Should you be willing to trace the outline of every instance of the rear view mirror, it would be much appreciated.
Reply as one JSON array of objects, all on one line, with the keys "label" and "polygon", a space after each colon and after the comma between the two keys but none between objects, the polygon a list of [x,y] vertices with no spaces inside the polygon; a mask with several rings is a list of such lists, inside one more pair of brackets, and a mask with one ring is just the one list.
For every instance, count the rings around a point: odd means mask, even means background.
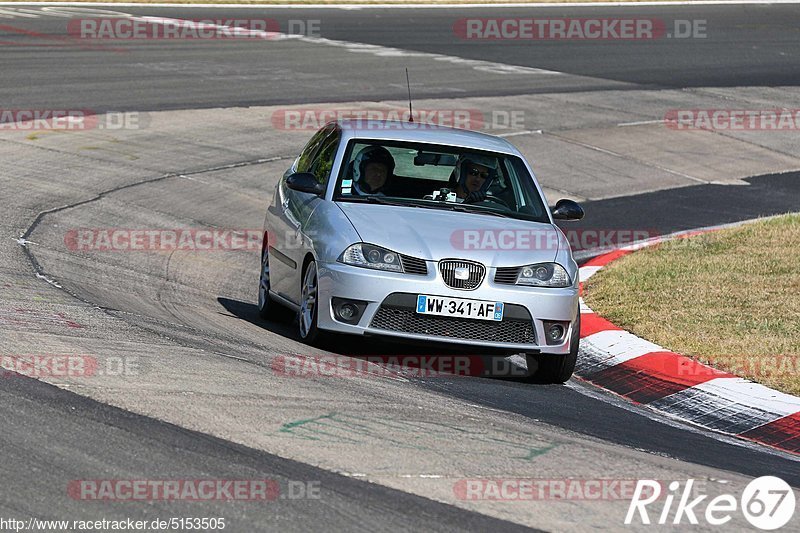
[{"label": "rear view mirror", "polygon": [[314,174],[306,172],[302,172],[289,175],[286,180],[287,186],[291,189],[296,191],[318,195],[322,195],[325,191],[324,186],[318,182]]},{"label": "rear view mirror", "polygon": [[552,212],[553,218],[557,220],[579,220],[583,218],[585,213],[579,204],[571,200],[566,199],[562,199],[557,202],[555,207]]},{"label": "rear view mirror", "polygon": [[456,158],[454,155],[419,151],[414,158],[414,165],[417,166],[431,165],[438,166],[454,166],[456,162]]}]

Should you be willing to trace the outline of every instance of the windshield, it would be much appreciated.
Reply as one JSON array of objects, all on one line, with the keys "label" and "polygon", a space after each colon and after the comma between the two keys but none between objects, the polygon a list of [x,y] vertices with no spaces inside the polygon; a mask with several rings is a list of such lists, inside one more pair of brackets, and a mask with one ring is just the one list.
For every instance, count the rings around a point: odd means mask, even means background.
[{"label": "windshield", "polygon": [[528,170],[520,158],[512,155],[461,148],[412,142],[359,140],[349,142],[334,193],[334,201],[367,202],[472,212],[547,223],[550,222],[545,205]]}]

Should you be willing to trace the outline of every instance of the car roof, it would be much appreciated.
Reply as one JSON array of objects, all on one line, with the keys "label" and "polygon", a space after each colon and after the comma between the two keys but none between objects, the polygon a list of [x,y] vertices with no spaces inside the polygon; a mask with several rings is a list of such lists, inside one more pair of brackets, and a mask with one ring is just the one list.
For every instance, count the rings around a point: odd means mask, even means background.
[{"label": "car roof", "polygon": [[406,141],[453,146],[516,155],[521,157],[520,152],[511,143],[499,137],[475,131],[428,124],[386,120],[346,119],[341,119],[328,124],[335,124],[342,130],[344,142],[353,139]]}]

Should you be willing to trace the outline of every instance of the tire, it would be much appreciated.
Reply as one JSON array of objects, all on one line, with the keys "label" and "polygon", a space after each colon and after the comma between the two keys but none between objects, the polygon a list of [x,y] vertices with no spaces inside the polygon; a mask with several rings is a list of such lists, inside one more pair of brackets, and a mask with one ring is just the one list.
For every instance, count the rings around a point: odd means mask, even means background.
[{"label": "tire", "polygon": [[286,314],[286,310],[279,304],[273,300],[269,294],[270,286],[269,259],[267,248],[262,254],[260,278],[259,282],[258,309],[260,317],[265,320],[274,321],[285,318]]},{"label": "tire", "polygon": [[326,338],[325,334],[318,329],[318,282],[316,262],[311,260],[304,271],[301,283],[301,297],[300,308],[297,315],[298,327],[298,331],[301,339],[307,344],[315,346],[323,345]]},{"label": "tire", "polygon": [[579,311],[570,338],[570,350],[568,354],[526,354],[527,365],[529,369],[534,368],[534,372],[530,373],[528,377],[529,381],[538,383],[557,384],[562,384],[569,380],[574,372],[576,366],[580,340],[580,313]]}]

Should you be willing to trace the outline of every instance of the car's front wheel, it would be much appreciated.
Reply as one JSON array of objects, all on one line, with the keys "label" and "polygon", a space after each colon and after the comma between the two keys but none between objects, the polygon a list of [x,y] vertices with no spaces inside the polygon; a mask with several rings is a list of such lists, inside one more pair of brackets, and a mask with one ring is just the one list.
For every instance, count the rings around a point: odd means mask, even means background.
[{"label": "car's front wheel", "polygon": [[570,351],[566,354],[527,354],[526,358],[529,371],[529,380],[539,383],[558,384],[567,382],[574,372],[576,366],[580,339],[580,313],[578,313],[570,338]]},{"label": "car's front wheel", "polygon": [[316,262],[312,259],[306,267],[303,277],[301,292],[301,298],[300,307],[298,314],[299,334],[303,341],[312,345],[319,345],[323,340],[323,334],[318,328],[318,314],[319,310],[318,301],[318,280]]}]

